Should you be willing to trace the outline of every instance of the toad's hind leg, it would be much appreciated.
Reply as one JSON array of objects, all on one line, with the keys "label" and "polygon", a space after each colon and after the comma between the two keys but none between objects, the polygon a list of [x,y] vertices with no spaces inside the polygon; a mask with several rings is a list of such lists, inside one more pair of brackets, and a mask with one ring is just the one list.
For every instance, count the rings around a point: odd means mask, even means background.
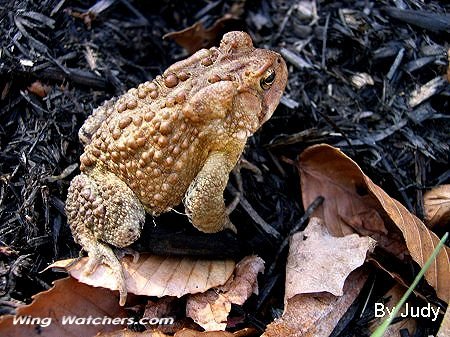
[{"label": "toad's hind leg", "polygon": [[66,204],[66,211],[70,227],[76,242],[80,244],[84,250],[88,252],[89,261],[84,272],[88,274],[92,273],[100,263],[104,263],[110,267],[117,282],[120,295],[120,304],[124,306],[127,293],[122,266],[109,244],[122,248],[131,244],[139,237],[145,218],[145,212],[143,206],[128,186],[113,174],[96,172],[91,175],[81,174],[73,179],[69,188]]}]

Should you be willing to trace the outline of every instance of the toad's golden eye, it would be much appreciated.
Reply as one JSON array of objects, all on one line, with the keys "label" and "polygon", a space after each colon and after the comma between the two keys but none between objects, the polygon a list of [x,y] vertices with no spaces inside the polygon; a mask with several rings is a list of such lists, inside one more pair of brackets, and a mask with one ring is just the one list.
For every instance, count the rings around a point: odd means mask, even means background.
[{"label": "toad's golden eye", "polygon": [[261,79],[260,82],[261,88],[265,90],[269,89],[273,83],[275,79],[275,71],[271,69],[269,69]]}]

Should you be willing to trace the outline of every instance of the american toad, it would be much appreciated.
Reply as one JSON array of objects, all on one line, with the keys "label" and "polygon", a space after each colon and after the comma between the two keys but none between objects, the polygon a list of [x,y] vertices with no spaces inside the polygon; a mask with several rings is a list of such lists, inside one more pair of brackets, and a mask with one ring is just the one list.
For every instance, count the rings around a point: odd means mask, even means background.
[{"label": "american toad", "polygon": [[126,292],[123,270],[110,245],[118,247],[126,247],[138,239],[145,219],[145,211],[155,216],[170,209],[183,201],[189,218],[193,225],[201,231],[212,233],[227,228],[235,229],[227,215],[223,197],[229,174],[235,165],[244,148],[247,138],[269,119],[279,102],[287,81],[287,69],[284,61],[279,54],[269,50],[253,48],[250,36],[243,32],[229,32],[223,36],[220,47],[200,50],[190,57],[174,64],[154,80],[139,85],[118,98],[111,99],[95,110],[79,131],[79,137],[84,146],[84,152],[81,157],[81,173],[72,180],[66,203],[66,211],[71,230],[75,239],[89,255],[89,262],[85,273],[91,273],[99,263],[104,263],[110,267],[118,281],[121,305],[125,304]]}]

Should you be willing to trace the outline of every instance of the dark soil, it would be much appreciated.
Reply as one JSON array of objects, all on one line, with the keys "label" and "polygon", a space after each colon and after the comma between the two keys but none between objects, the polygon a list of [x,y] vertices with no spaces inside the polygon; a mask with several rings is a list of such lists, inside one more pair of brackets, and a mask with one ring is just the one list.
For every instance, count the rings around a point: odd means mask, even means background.
[{"label": "dark soil", "polygon": [[[0,314],[13,313],[16,303],[30,303],[32,295],[49,288],[52,281],[63,276],[50,271],[39,273],[54,260],[78,256],[80,247],[74,243],[64,215],[64,204],[69,183],[79,170],[78,164],[82,148],[77,136],[78,129],[93,109],[104,101],[156,76],[172,63],[187,56],[186,51],[172,40],[161,38],[167,33],[181,30],[200,20],[207,28],[230,12],[234,20],[225,20],[217,30],[217,40],[226,30],[243,29],[252,35],[255,45],[280,51],[289,63],[289,81],[284,98],[271,120],[249,141],[244,157],[261,170],[261,176],[252,170],[242,169],[244,198],[258,215],[285,237],[303,215],[298,173],[291,163],[303,149],[312,144],[327,143],[339,147],[358,163],[369,177],[423,220],[423,192],[427,189],[450,181],[449,157],[450,131],[450,87],[448,79],[439,77],[447,73],[450,23],[450,5],[443,1],[404,0],[400,1],[318,1],[316,18],[312,17],[294,0],[188,1],[143,1],[119,0],[101,1],[95,6],[93,1],[17,0],[0,2],[0,247]],[[239,231],[238,237],[228,233],[217,234],[217,238],[200,234],[190,226],[184,216],[172,212],[154,221],[148,216],[146,230],[134,248],[161,254],[182,254],[238,258],[251,253],[259,254],[274,271],[260,279],[261,293],[242,307],[235,307],[233,314],[247,316],[242,326],[252,326],[261,329],[279,315],[283,307],[285,251],[273,262],[280,243],[263,232],[241,202],[231,216]],[[368,291],[364,291],[334,336],[366,335],[371,312],[358,318]],[[409,102],[414,90],[437,78],[432,96],[416,105]],[[370,296],[373,303],[393,281],[376,271],[375,292]],[[436,333],[438,325],[423,321],[416,337]],[[238,182],[231,178],[226,198],[231,201]],[[369,84],[357,89],[355,81],[365,76],[370,75]]]}]

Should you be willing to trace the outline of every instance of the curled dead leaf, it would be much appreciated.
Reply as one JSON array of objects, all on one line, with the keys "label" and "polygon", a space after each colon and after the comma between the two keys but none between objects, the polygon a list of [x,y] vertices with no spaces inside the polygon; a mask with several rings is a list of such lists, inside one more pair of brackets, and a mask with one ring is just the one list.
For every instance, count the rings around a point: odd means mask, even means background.
[{"label": "curled dead leaf", "polygon": [[[199,327],[191,320],[185,317],[181,317],[180,314],[185,309],[185,301],[186,300],[171,296],[166,296],[158,299],[153,298],[148,300],[142,318],[144,318],[143,324],[147,330],[157,330],[166,334],[172,334],[184,328],[190,328],[194,329]],[[167,322],[167,320],[159,321],[155,322],[155,318],[173,318],[173,322]],[[170,324],[164,324],[166,323],[172,323]]]},{"label": "curled dead leaf", "polygon": [[226,329],[228,315],[231,310],[231,302],[224,296],[212,290],[205,292],[206,293],[189,296],[186,306],[186,316],[191,318],[198,324],[207,331],[222,330]]},{"label": "curled dead leaf", "polygon": [[431,227],[435,227],[443,229],[448,229],[450,225],[450,184],[438,186],[426,192],[424,196],[424,200],[425,216],[427,224]]},{"label": "curled dead leaf", "polygon": [[[126,284],[128,292],[138,295],[155,296],[159,297],[168,296],[173,296],[180,297],[186,294],[193,294],[203,292],[211,288],[225,284],[233,272],[235,265],[234,261],[230,260],[209,260],[195,259],[180,257],[163,257],[146,254],[142,254],[137,262],[133,262],[131,258],[125,256],[122,260],[124,271]],[[73,259],[58,261],[49,267],[57,267],[66,269],[71,276],[86,284],[96,287],[102,287],[114,290],[118,290],[116,278],[113,277],[111,269],[104,265],[100,265],[91,275],[84,275],[83,271],[87,262],[87,258],[83,258],[79,261],[73,264]]]},{"label": "curled dead leaf", "polygon": [[233,333],[222,331],[213,331],[201,332],[193,330],[187,329],[183,329],[175,334],[174,337],[237,337],[246,336],[247,334],[247,329],[240,330]]},{"label": "curled dead leaf", "polygon": [[337,323],[354,301],[359,294],[367,278],[365,270],[359,269],[352,272],[345,282],[343,296],[335,296],[329,293],[318,293],[297,295],[287,300],[284,313],[281,318],[277,319],[272,323],[268,325],[262,337],[328,337],[336,326]]},{"label": "curled dead leaf", "polygon": [[[400,257],[405,243],[411,257],[422,267],[439,242],[439,238],[432,232],[416,217],[397,201],[393,199],[367,177],[355,162],[339,150],[326,144],[310,146],[301,154],[298,166],[301,176],[303,204],[305,208],[318,196],[323,196],[325,199],[323,204],[317,208],[313,215],[324,219],[325,224],[331,233],[336,236],[342,236],[356,231],[363,235],[369,235],[377,241],[378,245]],[[447,302],[450,300],[450,247],[444,247],[426,273],[425,277],[429,284],[435,288],[438,297]]]},{"label": "curled dead leaf", "polygon": [[264,272],[264,261],[259,257],[255,255],[244,257],[237,265],[234,272],[234,277],[229,279],[226,284],[217,288],[222,292],[226,293],[226,297],[234,304],[242,305],[253,293],[258,295],[258,285],[257,278],[258,274]]},{"label": "curled dead leaf", "polygon": [[257,282],[257,274],[264,271],[264,261],[260,258],[256,256],[247,256],[236,265],[234,277],[230,278],[224,286],[209,290],[203,293],[189,296],[186,305],[186,315],[191,318],[198,324],[208,331],[217,330],[224,330],[227,325],[227,318],[230,311],[232,303],[241,305],[250,297],[252,293],[257,293],[258,289]]},{"label": "curled dead leaf", "polygon": [[42,98],[45,97],[46,97],[50,90],[50,87],[46,85],[42,84],[43,83],[38,80],[37,80],[31,84],[31,85],[27,87],[28,91]]},{"label": "curled dead leaf", "polygon": [[242,15],[244,2],[238,2],[233,4],[229,12],[214,22],[212,26],[208,28],[204,27],[202,22],[198,21],[191,26],[180,31],[167,33],[162,37],[165,39],[173,39],[176,43],[184,48],[191,54],[203,48],[208,48],[218,44],[222,36],[226,31],[235,30],[237,29],[239,18]]},{"label": "curled dead leaf", "polygon": [[450,311],[448,308],[445,314],[439,330],[436,336],[437,337],[446,337],[450,336]]},{"label": "curled dead leaf", "polygon": [[[16,311],[16,318],[25,318],[30,317],[38,319],[32,324],[14,324],[14,316],[8,315],[0,317],[0,337],[25,337],[42,336],[49,337],[72,336],[93,336],[100,331],[113,331],[126,326],[127,322],[127,316],[125,310],[119,306],[117,297],[109,289],[94,288],[83,284],[70,277],[53,282],[54,286],[50,289],[34,296],[31,304],[19,307]],[[78,319],[86,324],[62,324],[63,318],[68,319],[69,317]],[[89,324],[85,322],[89,317],[105,319],[103,324]],[[117,320],[115,324],[107,323],[113,319]]]},{"label": "curled dead leaf", "polygon": [[[402,319],[401,314],[405,315],[406,308],[407,307],[403,306],[398,315],[401,319],[390,325],[386,331],[383,337],[394,337],[401,336],[400,330],[404,329],[408,330],[410,336],[414,336],[417,324],[417,321],[413,318],[409,316]],[[382,297],[388,300],[382,302],[386,308],[392,308],[396,306],[405,292],[406,289],[402,286],[398,284],[396,284],[385,293]],[[377,327],[387,318],[383,317],[375,317],[369,324],[368,328],[370,332],[374,332]]]},{"label": "curled dead leaf", "polygon": [[367,251],[372,251],[375,246],[375,241],[369,237],[361,237],[357,234],[353,234],[342,237],[334,237],[329,234],[321,219],[317,218],[312,218],[304,231],[294,234],[291,239],[286,269],[285,303],[289,299],[299,294],[324,292],[328,292],[336,296],[342,296],[345,281],[349,274],[364,263]]},{"label": "curled dead leaf", "polygon": [[[240,337],[247,336],[247,328],[233,333],[221,331],[201,332],[194,330],[188,329],[184,329],[175,333],[174,337]],[[127,329],[122,330],[110,333],[100,333],[95,337],[171,337],[158,331],[133,332]]]},{"label": "curled dead leaf", "polygon": [[97,334],[95,337],[170,337],[170,336],[156,330],[155,331],[151,331],[137,332],[126,329],[116,331],[103,333],[103,332]]}]

